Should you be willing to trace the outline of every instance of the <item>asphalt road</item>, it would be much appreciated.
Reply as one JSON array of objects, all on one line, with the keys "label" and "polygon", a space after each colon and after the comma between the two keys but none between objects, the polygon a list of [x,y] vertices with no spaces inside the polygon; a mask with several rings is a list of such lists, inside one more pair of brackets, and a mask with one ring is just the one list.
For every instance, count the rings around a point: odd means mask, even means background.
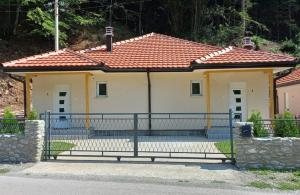
[{"label": "asphalt road", "polygon": [[[10,176],[0,176],[0,194],[11,195],[38,195],[49,194],[53,195],[57,194],[66,195],[70,194],[74,195],[79,194],[95,194],[124,195],[128,194],[133,195],[162,194],[166,195],[170,194],[174,195],[191,194],[208,194],[212,195],[216,194],[229,195],[243,195],[247,194],[251,195],[270,194],[278,194],[271,191],[251,191],[243,189],[219,189],[196,186],[175,185],[154,183],[143,183],[143,181],[135,182],[135,183],[108,181],[98,181],[76,180],[63,179],[45,178],[14,177]],[[287,193],[279,193],[283,195]]]}]

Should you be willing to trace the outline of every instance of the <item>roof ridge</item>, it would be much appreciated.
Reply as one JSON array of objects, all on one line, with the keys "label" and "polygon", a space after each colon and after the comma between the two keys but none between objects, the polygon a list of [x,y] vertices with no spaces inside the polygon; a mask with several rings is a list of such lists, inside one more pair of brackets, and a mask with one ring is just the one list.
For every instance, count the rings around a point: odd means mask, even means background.
[{"label": "roof ridge", "polygon": [[77,55],[77,56],[86,60],[88,60],[97,64],[104,64],[104,62],[100,61],[97,60],[91,57],[87,56],[83,54],[70,49],[66,49],[66,52],[68,52],[72,54]]},{"label": "roof ridge", "polygon": [[155,35],[158,35],[164,37],[166,37],[170,39],[175,39],[182,42],[194,44],[208,47],[217,49],[221,49],[223,47],[212,45],[207,44],[198,42],[185,39],[181,38],[175,37],[168,35],[157,33],[152,32],[154,36]]},{"label": "roof ridge", "polygon": [[231,51],[234,49],[232,46],[228,46],[230,47],[222,48],[224,49],[220,50],[213,52],[210,53],[195,60],[193,60],[197,63],[199,63],[199,64],[204,62],[208,60],[209,59],[213,58],[213,57],[222,55]]},{"label": "roof ridge", "polygon": [[263,50],[251,50],[243,48],[237,47],[233,47],[240,50],[256,53],[260,53],[261,54],[275,56],[279,57],[283,57],[287,58],[285,57],[291,58],[295,58],[293,59],[297,60],[297,58],[293,56],[289,55],[283,54],[274,53]]},{"label": "roof ridge", "polygon": [[[135,37],[128,39],[127,39],[113,43],[113,46],[122,45],[122,44],[131,42],[143,39],[154,35],[155,33],[152,32],[141,36]],[[106,45],[104,44],[101,45],[96,47],[90,48],[85,49],[77,51],[80,53],[83,53],[88,51],[92,51],[106,49]]]},{"label": "roof ridge", "polygon": [[65,47],[64,49],[63,49],[56,51],[52,51],[40,54],[38,54],[31,56],[22,58],[15,60],[10,61],[2,63],[2,64],[4,67],[6,66],[10,66],[8,65],[13,64],[19,62],[19,63],[22,62],[29,60],[37,59],[43,57],[50,56],[55,54],[59,54],[67,50]]}]

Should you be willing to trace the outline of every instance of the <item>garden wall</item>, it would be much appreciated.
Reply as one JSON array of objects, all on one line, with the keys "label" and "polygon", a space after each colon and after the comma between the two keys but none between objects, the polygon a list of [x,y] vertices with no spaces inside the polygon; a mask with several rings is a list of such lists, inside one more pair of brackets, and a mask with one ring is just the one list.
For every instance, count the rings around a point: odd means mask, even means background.
[{"label": "garden wall", "polygon": [[45,127],[44,121],[38,120],[25,120],[25,129],[24,134],[20,135],[0,135],[0,162],[12,163],[27,162],[36,162],[41,160],[42,156],[43,147],[44,139],[44,125]]},{"label": "garden wall", "polygon": [[252,136],[250,137],[242,137],[240,133],[242,126],[247,123],[238,123],[237,125],[235,139],[237,153],[236,156],[236,165],[240,168],[268,168],[285,169],[289,169],[300,168],[300,138],[286,137],[285,138],[277,137],[256,138]]}]

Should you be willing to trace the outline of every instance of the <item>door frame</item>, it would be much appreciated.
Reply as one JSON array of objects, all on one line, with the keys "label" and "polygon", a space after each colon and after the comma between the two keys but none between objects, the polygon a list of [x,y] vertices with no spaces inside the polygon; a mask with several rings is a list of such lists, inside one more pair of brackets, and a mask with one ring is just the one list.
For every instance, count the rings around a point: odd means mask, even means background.
[{"label": "door frame", "polygon": [[229,85],[229,108],[233,110],[232,111],[233,113],[237,112],[234,110],[236,110],[233,105],[233,96],[232,89],[236,88],[241,90],[241,95],[242,101],[241,105],[242,109],[242,116],[241,120],[244,121],[246,121],[248,116],[247,105],[247,86],[246,82],[230,82]]}]

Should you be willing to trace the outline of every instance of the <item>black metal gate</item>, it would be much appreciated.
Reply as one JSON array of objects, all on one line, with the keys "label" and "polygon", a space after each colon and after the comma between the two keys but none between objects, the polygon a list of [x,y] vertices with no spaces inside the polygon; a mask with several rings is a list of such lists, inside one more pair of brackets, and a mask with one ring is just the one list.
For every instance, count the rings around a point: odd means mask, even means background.
[{"label": "black metal gate", "polygon": [[234,153],[233,128],[233,114],[230,110],[228,113],[129,113],[92,113],[88,114],[78,113],[56,113],[46,112],[40,116],[45,120],[46,126],[45,136],[44,159],[47,160],[53,158],[80,157],[84,160],[90,157],[115,157],[118,161],[122,158],[149,158],[153,161],[156,159],[171,158],[176,159],[211,159],[235,162]]}]

